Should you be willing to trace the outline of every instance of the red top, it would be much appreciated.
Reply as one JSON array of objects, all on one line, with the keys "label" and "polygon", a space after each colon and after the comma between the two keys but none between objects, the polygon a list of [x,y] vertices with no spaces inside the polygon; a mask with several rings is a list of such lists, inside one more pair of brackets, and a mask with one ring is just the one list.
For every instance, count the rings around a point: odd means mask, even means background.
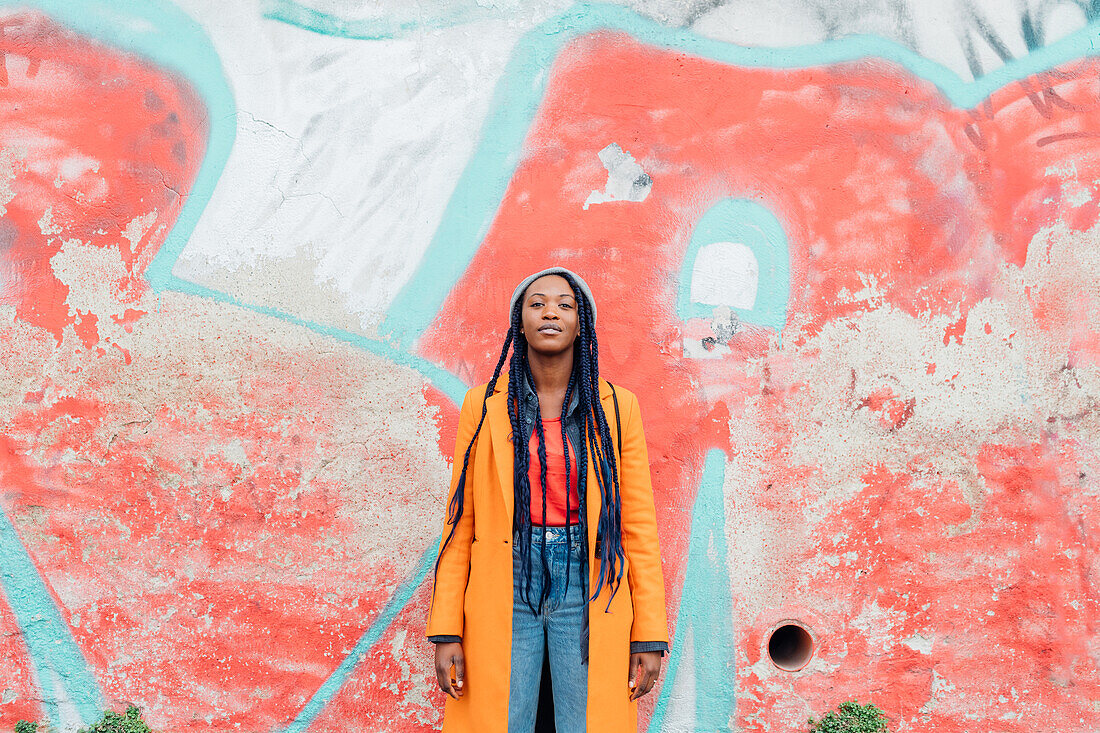
[{"label": "red top", "polygon": [[[545,446],[547,461],[546,486],[546,526],[562,526],[579,523],[579,502],[577,490],[578,476],[575,455],[570,455],[569,507],[571,511],[566,521],[566,489],[564,445],[562,440],[561,421],[560,417],[554,419],[543,418]],[[540,478],[541,465],[538,455],[538,429],[532,431],[529,447],[530,455],[529,474],[530,488],[530,513],[532,526],[542,525],[542,488]]]}]

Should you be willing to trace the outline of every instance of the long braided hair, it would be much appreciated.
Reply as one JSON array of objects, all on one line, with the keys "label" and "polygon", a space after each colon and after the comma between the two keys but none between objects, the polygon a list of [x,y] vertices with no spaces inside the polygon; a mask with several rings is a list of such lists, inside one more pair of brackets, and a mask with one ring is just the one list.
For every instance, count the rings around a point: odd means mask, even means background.
[{"label": "long braided hair", "polygon": [[[576,299],[579,328],[573,351],[573,367],[563,401],[561,417],[562,443],[565,450],[566,516],[571,512],[571,447],[576,461],[579,528],[583,547],[588,547],[586,500],[587,468],[594,461],[601,502],[597,531],[599,580],[589,599],[595,601],[606,583],[611,589],[607,609],[621,582],[625,558],[621,541],[621,497],[618,466],[609,427],[599,394],[598,346],[594,325],[593,307],[570,273],[556,272],[569,283]],[[531,599],[533,564],[531,541],[530,485],[529,468],[531,459],[529,442],[532,426],[527,424],[524,379],[534,387],[522,325],[523,297],[512,308],[508,331],[491,379],[486,386],[485,399],[493,394],[511,348],[507,397],[513,449],[514,528],[518,533],[523,598],[532,611],[550,596],[551,586],[543,533],[538,533],[540,569],[544,580],[540,599]],[[434,566],[437,575],[440,561],[451,541],[464,510],[466,479],[470,456],[486,418],[487,408],[484,399],[480,419],[465,453],[456,489],[449,503],[446,524],[451,527]],[[547,460],[541,411],[536,403],[534,422],[543,506],[541,527],[545,529]],[[575,394],[580,418],[580,444],[572,447],[566,431],[566,417]],[[568,586],[572,556],[567,553],[566,582]],[[567,545],[575,528],[566,524]]]}]

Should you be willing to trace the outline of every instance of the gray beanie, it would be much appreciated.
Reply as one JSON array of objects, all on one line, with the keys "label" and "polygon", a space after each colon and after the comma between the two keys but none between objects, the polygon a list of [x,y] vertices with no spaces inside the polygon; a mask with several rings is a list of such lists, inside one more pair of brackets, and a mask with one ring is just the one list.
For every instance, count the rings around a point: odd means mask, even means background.
[{"label": "gray beanie", "polygon": [[592,293],[587,284],[579,275],[563,267],[558,266],[548,268],[527,276],[516,288],[511,298],[509,309],[509,314],[511,314],[528,286],[536,280],[546,275],[561,274],[569,275],[580,289],[591,308],[593,323],[595,325],[596,315],[596,305]]}]

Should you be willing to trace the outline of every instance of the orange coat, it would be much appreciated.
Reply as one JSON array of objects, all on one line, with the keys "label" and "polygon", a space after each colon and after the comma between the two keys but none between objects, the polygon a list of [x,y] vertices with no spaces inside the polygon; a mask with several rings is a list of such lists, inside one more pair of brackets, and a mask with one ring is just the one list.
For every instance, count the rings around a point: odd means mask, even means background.
[{"label": "orange coat", "polygon": [[[507,374],[502,374],[493,395],[488,398],[486,421],[471,452],[465,486],[465,508],[450,545],[440,558],[426,634],[462,636],[465,659],[464,695],[459,701],[447,697],[443,730],[449,732],[503,733],[507,730],[510,672],[513,585],[512,580],[513,448],[509,440],[511,427],[507,411]],[[631,641],[668,641],[664,589],[648,456],[636,395],[616,385],[622,424],[622,454],[619,458],[622,516],[622,543],[626,559],[622,584],[605,614],[609,593],[606,585],[589,608],[590,630],[587,730],[600,733],[637,732],[637,703],[629,700],[628,672]],[[465,451],[479,421],[486,385],[467,391],[460,415],[449,501],[456,487]],[[588,466],[586,517],[590,528],[597,527],[601,498],[593,466]],[[600,394],[613,442],[617,442],[614,405],[610,385],[600,379]],[[587,537],[591,588],[596,588],[599,566],[594,559],[595,531]]]}]

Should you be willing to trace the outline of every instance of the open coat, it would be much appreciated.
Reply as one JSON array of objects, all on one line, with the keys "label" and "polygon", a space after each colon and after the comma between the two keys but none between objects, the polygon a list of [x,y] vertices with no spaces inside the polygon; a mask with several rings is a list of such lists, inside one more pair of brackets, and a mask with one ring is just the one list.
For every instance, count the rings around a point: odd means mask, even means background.
[{"label": "open coat", "polygon": [[[513,605],[512,558],[514,493],[511,427],[507,410],[507,374],[502,374],[493,395],[486,400],[486,421],[471,452],[465,486],[465,508],[452,541],[439,560],[426,635],[461,635],[465,660],[464,696],[458,701],[447,697],[443,728],[445,732],[503,733],[507,730]],[[626,558],[622,585],[605,613],[610,592],[605,584],[600,596],[589,605],[590,628],[587,715],[587,730],[602,733],[636,733],[638,703],[628,700],[630,641],[668,641],[663,580],[647,449],[636,396],[616,385],[622,428],[622,456],[617,455],[620,474],[622,518],[622,544]],[[485,385],[467,391],[460,415],[449,501],[456,488],[464,454],[480,420]],[[588,469],[586,503],[588,527],[598,525],[601,498],[593,466]],[[610,384],[600,379],[600,399],[615,443],[616,417]],[[595,531],[588,532],[590,588],[598,586],[599,563],[594,561]],[[444,526],[444,539],[451,528]]]}]

